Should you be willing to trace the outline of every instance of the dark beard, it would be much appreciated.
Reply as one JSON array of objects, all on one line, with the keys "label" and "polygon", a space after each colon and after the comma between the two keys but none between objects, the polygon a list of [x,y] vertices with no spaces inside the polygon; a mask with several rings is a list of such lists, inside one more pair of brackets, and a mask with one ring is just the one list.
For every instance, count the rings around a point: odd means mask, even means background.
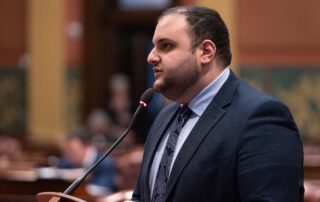
[{"label": "dark beard", "polygon": [[170,100],[174,100],[173,101],[180,97],[191,87],[197,83],[200,77],[200,76],[199,72],[193,71],[195,72],[190,72],[189,77],[184,78],[180,79],[174,78],[165,78],[162,85],[155,89],[158,91],[164,95],[164,96]]}]

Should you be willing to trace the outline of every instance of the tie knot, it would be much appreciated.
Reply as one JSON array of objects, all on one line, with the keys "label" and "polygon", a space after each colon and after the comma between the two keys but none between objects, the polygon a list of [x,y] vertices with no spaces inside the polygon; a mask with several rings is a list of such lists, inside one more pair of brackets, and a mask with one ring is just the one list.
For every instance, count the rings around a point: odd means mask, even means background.
[{"label": "tie knot", "polygon": [[184,120],[185,120],[185,121],[189,119],[192,113],[192,110],[188,107],[187,103],[186,105],[182,106],[179,111],[178,116]]}]

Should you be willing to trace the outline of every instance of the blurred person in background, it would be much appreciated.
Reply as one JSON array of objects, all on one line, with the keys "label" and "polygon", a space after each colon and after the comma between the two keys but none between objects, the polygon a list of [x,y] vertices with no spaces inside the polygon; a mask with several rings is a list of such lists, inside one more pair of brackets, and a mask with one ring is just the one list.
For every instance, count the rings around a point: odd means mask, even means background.
[{"label": "blurred person in background", "polygon": [[13,167],[17,168],[17,162],[26,160],[26,158],[22,150],[22,146],[20,141],[15,137],[8,135],[1,135],[0,138],[0,171],[15,168]]},{"label": "blurred person in background", "polygon": [[[89,131],[92,135],[92,141],[93,143],[100,152],[105,152],[116,141],[125,130],[126,128],[120,124],[114,123],[112,122],[110,117],[109,114],[102,109],[98,108],[98,109],[93,110],[89,115],[87,123]],[[133,134],[129,134],[117,147],[117,151],[122,150],[126,151],[127,150],[131,148],[131,147],[134,143],[134,139]]]},{"label": "blurred person in background", "polygon": [[130,95],[130,83],[129,79],[126,75],[122,74],[116,74],[111,77],[109,85],[110,95],[110,100],[108,104],[108,110],[107,110],[111,117],[111,119],[115,125],[118,125],[122,127],[127,127],[130,121],[132,116],[131,109],[132,105]]},{"label": "blurred person in background", "polygon": [[110,116],[102,109],[97,109],[93,110],[89,115],[87,122],[88,127],[89,131],[92,135],[92,142],[96,147],[99,151],[103,152],[114,142],[116,138],[114,136],[113,138],[112,129],[113,125],[111,121]]},{"label": "blurred person in background", "polygon": [[[58,167],[67,169],[78,168],[83,168],[86,170],[98,160],[102,155],[92,143],[92,137],[86,128],[82,127],[78,127],[70,132],[62,146],[63,156],[60,161]],[[93,196],[105,196],[110,194],[114,192],[116,188],[115,183],[116,170],[114,161],[112,157],[107,157],[95,168],[88,178],[86,187],[86,191]]]},{"label": "blurred person in background", "polygon": [[[126,75],[118,73],[119,74],[114,74],[111,78],[109,82],[109,88],[110,96],[109,100],[107,104],[107,112],[111,119],[112,125],[112,131],[110,136],[115,140],[125,131],[129,124],[133,115],[132,114],[132,105],[130,91],[130,79]],[[133,147],[136,141],[135,139],[137,135],[134,130],[131,130],[130,133],[118,147],[118,149],[129,150]]]}]

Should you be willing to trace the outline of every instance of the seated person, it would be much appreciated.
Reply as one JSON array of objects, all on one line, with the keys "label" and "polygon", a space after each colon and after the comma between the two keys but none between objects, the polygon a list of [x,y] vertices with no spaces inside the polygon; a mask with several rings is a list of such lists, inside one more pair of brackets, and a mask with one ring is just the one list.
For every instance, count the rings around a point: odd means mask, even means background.
[{"label": "seated person", "polygon": [[[62,147],[64,154],[58,165],[59,168],[83,168],[87,170],[92,165],[104,154],[99,153],[93,145],[91,141],[91,136],[86,129],[82,128],[77,129],[72,131],[68,136]],[[98,165],[88,177],[87,185],[86,190],[90,195],[95,196],[105,196],[110,194],[115,191],[115,176],[116,172],[115,163],[111,157],[107,157]]]}]

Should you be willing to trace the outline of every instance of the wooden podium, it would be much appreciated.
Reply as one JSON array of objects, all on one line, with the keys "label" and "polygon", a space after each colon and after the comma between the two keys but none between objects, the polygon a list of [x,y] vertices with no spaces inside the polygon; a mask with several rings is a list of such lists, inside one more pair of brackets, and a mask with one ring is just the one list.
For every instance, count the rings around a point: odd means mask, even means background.
[{"label": "wooden podium", "polygon": [[40,202],[87,202],[83,200],[75,197],[73,196],[67,195],[60,192],[42,192],[37,194],[37,201]]}]

